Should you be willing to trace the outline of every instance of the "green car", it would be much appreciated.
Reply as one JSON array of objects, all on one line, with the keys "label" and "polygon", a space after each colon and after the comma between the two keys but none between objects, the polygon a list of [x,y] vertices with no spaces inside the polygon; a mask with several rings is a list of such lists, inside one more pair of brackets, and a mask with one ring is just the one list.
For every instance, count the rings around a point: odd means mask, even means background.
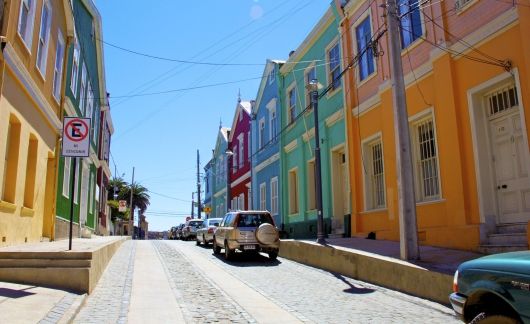
[{"label": "green car", "polygon": [[480,323],[530,323],[530,251],[522,251],[490,255],[462,263],[458,268],[455,274],[453,284],[453,292],[449,299],[454,310],[465,322]]}]

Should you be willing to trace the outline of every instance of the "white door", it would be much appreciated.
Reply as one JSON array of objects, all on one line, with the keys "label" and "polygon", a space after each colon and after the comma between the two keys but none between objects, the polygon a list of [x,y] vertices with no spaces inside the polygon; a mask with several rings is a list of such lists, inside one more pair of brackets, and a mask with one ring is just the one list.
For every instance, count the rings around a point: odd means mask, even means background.
[{"label": "white door", "polygon": [[530,220],[530,179],[528,171],[530,161],[529,156],[528,148],[524,140],[524,134],[521,125],[521,118],[518,108],[512,108],[502,113],[493,115],[490,119],[490,127],[496,186],[499,213],[498,218],[499,223],[503,223],[526,222]]}]

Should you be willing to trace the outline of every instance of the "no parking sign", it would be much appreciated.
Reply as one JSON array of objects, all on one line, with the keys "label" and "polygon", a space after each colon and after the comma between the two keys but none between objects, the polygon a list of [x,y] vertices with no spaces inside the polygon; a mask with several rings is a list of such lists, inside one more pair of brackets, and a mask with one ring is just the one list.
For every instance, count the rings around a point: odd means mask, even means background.
[{"label": "no parking sign", "polygon": [[62,156],[69,157],[88,157],[90,153],[90,138],[89,134],[91,121],[90,118],[68,117],[65,117],[63,123],[62,152]]}]

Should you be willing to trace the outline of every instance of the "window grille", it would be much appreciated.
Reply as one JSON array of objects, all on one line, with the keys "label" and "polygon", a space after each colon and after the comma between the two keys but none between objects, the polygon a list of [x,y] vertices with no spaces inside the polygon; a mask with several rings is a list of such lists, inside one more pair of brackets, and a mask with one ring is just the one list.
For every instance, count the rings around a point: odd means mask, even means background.
[{"label": "window grille", "polygon": [[417,162],[418,166],[420,191],[421,195],[421,200],[429,200],[438,198],[439,194],[439,181],[437,159],[436,143],[433,123],[432,118],[421,122],[416,125],[416,130],[418,150]]},{"label": "window grille", "polygon": [[490,117],[503,112],[507,110],[518,106],[517,90],[515,86],[511,85],[489,94],[487,97],[487,101],[489,106],[488,115]]},{"label": "window grille", "polygon": [[371,146],[372,168],[371,183],[372,181],[372,208],[380,208],[385,206],[385,200],[384,177],[383,158],[382,151],[382,147],[381,142],[377,142]]}]

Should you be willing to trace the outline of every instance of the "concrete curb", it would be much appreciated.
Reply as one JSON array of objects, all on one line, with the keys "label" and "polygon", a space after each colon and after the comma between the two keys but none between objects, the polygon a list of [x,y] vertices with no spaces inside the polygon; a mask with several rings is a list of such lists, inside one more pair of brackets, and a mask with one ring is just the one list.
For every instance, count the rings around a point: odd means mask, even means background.
[{"label": "concrete curb", "polygon": [[448,297],[452,290],[453,277],[449,275],[432,271],[404,261],[367,252],[326,245],[323,246],[315,243],[295,241],[281,241],[279,256],[283,257],[294,261],[368,282],[447,305],[449,304]]}]

